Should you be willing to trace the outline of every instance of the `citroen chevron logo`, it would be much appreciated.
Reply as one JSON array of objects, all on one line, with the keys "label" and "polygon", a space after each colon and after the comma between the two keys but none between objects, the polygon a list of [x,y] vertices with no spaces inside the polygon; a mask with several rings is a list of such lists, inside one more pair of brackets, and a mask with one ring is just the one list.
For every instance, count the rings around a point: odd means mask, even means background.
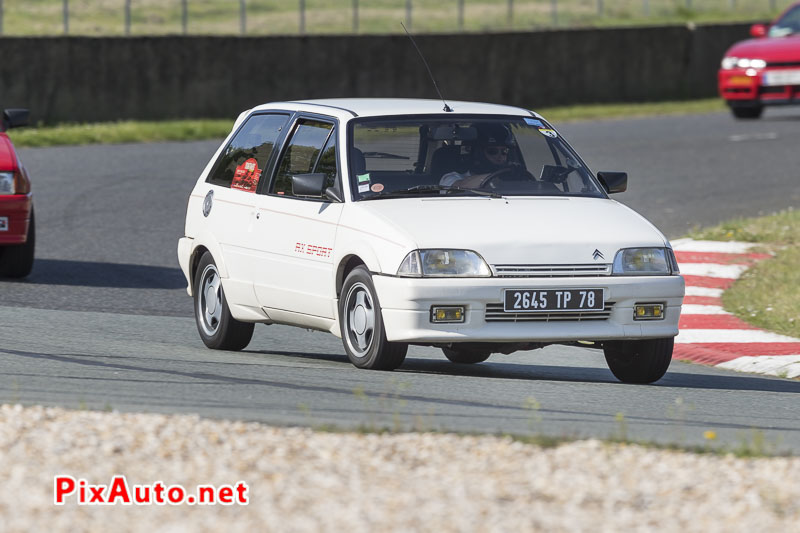
[{"label": "citroen chevron logo", "polygon": [[594,260],[603,259],[604,259],[604,255],[597,249],[595,249],[592,256]]}]

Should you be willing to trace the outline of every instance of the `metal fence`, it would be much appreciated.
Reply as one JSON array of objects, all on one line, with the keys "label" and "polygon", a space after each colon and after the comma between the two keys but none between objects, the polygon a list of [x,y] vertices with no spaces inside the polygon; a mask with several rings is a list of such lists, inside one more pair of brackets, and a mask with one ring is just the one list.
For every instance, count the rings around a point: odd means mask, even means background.
[{"label": "metal fence", "polygon": [[402,20],[409,29],[421,32],[524,30],[552,27],[601,26],[682,22],[724,22],[748,20],[769,20],[790,4],[793,0],[71,0],[0,0],[0,35],[141,35],[174,34],[276,35],[318,33],[397,33]]}]

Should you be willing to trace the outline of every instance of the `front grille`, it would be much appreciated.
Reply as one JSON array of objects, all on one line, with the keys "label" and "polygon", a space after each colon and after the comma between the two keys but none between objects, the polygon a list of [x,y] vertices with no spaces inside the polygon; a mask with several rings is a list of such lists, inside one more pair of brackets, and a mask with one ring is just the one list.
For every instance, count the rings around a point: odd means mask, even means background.
[{"label": "front grille", "polygon": [[800,61],[785,61],[783,62],[768,62],[767,65],[769,67],[796,67],[800,66]]},{"label": "front grille", "polygon": [[611,264],[576,264],[572,265],[492,265],[497,277],[511,278],[530,277],[584,277],[607,276],[611,275]]},{"label": "front grille", "polygon": [[785,86],[769,86],[767,87],[762,87],[760,91],[761,94],[782,94],[786,92]]},{"label": "front grille", "polygon": [[582,321],[598,321],[607,320],[610,316],[613,306],[615,302],[605,302],[603,311],[587,312],[576,311],[572,312],[538,313],[517,313],[503,312],[503,303],[486,304],[485,319],[486,322],[531,322]]}]

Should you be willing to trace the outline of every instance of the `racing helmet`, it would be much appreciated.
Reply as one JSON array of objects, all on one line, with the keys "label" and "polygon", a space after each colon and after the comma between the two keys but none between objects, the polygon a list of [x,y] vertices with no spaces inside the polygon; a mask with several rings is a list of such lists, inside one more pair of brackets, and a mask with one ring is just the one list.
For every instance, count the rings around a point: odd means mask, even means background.
[{"label": "racing helmet", "polygon": [[485,151],[495,149],[505,149],[508,153],[515,145],[514,138],[509,128],[505,124],[494,122],[496,123],[479,123],[476,125],[477,137],[473,147],[473,168],[476,173],[492,172],[508,163],[499,163],[488,158]]}]

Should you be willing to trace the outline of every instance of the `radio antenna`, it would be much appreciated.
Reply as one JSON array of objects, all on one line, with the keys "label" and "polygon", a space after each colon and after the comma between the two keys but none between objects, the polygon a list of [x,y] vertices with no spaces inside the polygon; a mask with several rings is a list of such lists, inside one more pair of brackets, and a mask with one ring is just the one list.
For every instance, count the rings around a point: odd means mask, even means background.
[{"label": "radio antenna", "polygon": [[442,95],[440,91],[430,68],[424,56],[411,35],[408,31],[402,21],[401,25],[417,51],[423,62],[426,68],[434,86],[438,94],[444,105],[443,111],[448,112],[453,112],[453,110],[447,103]]}]

